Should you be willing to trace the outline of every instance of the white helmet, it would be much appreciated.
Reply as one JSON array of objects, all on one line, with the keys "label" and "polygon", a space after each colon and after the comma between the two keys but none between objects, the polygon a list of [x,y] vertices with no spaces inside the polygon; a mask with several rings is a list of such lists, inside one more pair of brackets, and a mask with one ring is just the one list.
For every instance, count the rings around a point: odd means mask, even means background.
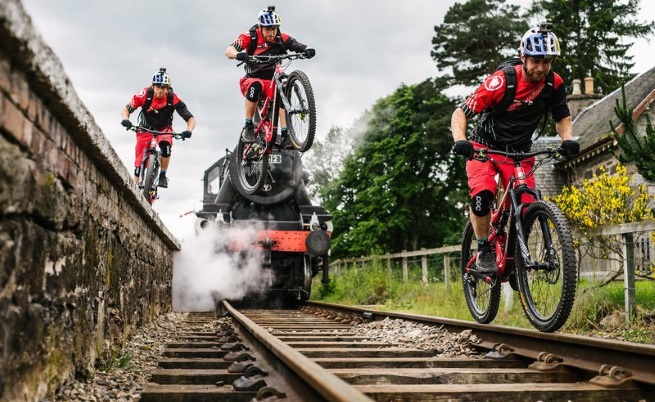
[{"label": "white helmet", "polygon": [[527,56],[539,58],[555,58],[560,56],[560,46],[559,41],[556,35],[550,31],[552,24],[548,23],[543,23],[540,27],[529,30],[523,35],[520,45],[520,52],[522,56]]},{"label": "white helmet", "polygon": [[274,26],[279,27],[281,24],[281,19],[279,15],[274,11],[275,7],[271,6],[267,9],[263,9],[259,12],[257,20],[259,25],[267,27]]},{"label": "white helmet", "polygon": [[153,74],[152,80],[152,84],[155,85],[170,86],[171,84],[171,80],[170,76],[166,73],[166,68],[161,67],[157,72]]}]

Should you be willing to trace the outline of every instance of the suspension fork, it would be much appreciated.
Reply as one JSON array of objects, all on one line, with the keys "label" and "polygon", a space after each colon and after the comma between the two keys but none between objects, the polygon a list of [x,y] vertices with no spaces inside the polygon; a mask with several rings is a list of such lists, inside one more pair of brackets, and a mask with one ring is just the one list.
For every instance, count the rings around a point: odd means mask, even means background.
[{"label": "suspension fork", "polygon": [[[511,196],[514,226],[516,231],[519,245],[519,250],[526,264],[524,265],[531,267],[535,265],[531,258],[527,245],[527,235],[525,231],[523,216],[523,210],[527,205],[519,202],[523,194],[531,194],[537,201],[542,199],[540,190],[528,188],[526,184],[522,184],[512,191]],[[546,218],[542,216],[538,218],[544,240],[549,253],[551,252],[552,238],[548,227]]]}]

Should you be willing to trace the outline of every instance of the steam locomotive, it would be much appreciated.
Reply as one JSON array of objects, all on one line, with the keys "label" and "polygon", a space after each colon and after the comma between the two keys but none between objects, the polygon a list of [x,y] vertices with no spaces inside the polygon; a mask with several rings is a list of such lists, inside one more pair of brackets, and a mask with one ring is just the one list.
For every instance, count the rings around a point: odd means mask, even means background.
[{"label": "steam locomotive", "polygon": [[[301,154],[295,150],[274,149],[269,156],[270,176],[265,188],[249,195],[231,182],[229,171],[235,169],[235,164],[241,162],[236,153],[226,149],[226,154],[204,171],[203,209],[198,212],[195,226],[197,235],[202,231],[223,229],[233,241],[229,242],[229,253],[240,253],[254,247],[262,252],[261,266],[271,274],[261,280],[269,281],[268,292],[293,299],[306,300],[310,297],[312,278],[322,271],[322,283],[329,283],[328,268],[332,228],[331,217],[322,206],[312,205],[307,190],[308,174],[303,170]],[[240,236],[244,227],[257,227],[245,241]]]}]

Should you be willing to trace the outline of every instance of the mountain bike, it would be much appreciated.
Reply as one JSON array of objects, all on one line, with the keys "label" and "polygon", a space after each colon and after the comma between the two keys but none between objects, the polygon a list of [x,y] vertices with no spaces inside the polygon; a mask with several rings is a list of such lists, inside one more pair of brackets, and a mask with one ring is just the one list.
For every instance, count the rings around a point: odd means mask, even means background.
[{"label": "mountain bike", "polygon": [[137,184],[146,200],[151,204],[158,198],[158,189],[161,160],[161,152],[156,138],[160,135],[172,135],[174,139],[185,139],[181,133],[173,132],[166,132],[151,130],[142,126],[133,126],[130,130],[137,132],[149,132],[152,136],[149,146],[144,150],[140,168],[140,174]]},{"label": "mountain bike", "polygon": [[[499,193],[491,211],[491,222],[488,240],[495,253],[498,273],[490,274],[481,273],[476,269],[477,241],[470,219],[466,225],[463,233],[461,261],[464,294],[470,313],[477,322],[485,324],[494,320],[499,308],[502,282],[509,282],[512,289],[520,293],[521,304],[527,318],[536,329],[543,332],[557,331],[567,320],[574,302],[577,285],[577,266],[570,225],[559,207],[551,202],[543,199],[539,190],[529,188],[526,180],[545,162],[561,157],[561,148],[553,148],[530,152],[507,152],[496,150],[476,148],[474,158],[495,164],[509,163],[506,158],[513,159],[514,171],[503,191]],[[522,160],[543,155],[528,172],[521,165]],[[529,194],[534,198],[534,202],[522,203],[523,194]]]},{"label": "mountain bike", "polygon": [[[282,148],[284,144],[278,144],[277,136],[280,106],[284,110],[287,130],[291,145],[296,151],[305,152],[310,149],[314,139],[316,126],[316,115],[314,94],[308,77],[301,71],[296,70],[287,75],[284,70],[290,65],[290,61],[304,57],[301,53],[285,55],[254,55],[248,56],[248,61],[260,63],[267,62],[275,62],[275,71],[271,81],[269,92],[264,91],[258,102],[253,122],[255,126],[255,141],[251,143],[245,142],[240,138],[230,168],[230,175],[232,182],[242,194],[253,194],[258,191],[267,188],[270,181],[269,174],[269,159],[273,158],[272,163],[277,162],[272,154],[274,147]],[[266,96],[271,92],[274,96]],[[289,60],[285,65],[284,60]]]}]

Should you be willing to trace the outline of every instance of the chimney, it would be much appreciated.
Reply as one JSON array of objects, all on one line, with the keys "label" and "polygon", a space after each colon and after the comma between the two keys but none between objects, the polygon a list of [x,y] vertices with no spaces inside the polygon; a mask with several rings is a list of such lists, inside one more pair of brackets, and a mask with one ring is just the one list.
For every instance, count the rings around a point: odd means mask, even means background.
[{"label": "chimney", "polygon": [[585,83],[585,94],[588,95],[593,95],[594,93],[594,78],[592,77],[587,77],[584,79]]},{"label": "chimney", "polygon": [[579,79],[573,79],[572,84],[573,84],[573,88],[572,95],[580,95],[582,94],[581,89],[581,80]]}]

